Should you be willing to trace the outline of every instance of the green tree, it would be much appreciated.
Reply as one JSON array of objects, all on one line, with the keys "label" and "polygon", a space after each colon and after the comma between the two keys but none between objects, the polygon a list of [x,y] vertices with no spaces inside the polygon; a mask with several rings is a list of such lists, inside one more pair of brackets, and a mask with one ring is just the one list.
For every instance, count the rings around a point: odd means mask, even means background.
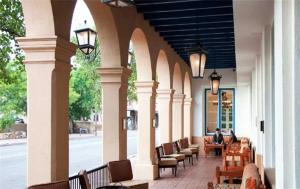
[{"label": "green tree", "polygon": [[137,96],[136,91],[135,82],[137,79],[137,78],[136,61],[134,53],[133,54],[131,60],[131,64],[130,62],[129,67],[131,70],[131,74],[129,78],[128,79],[128,85],[127,98],[129,102],[136,102],[137,100]]},{"label": "green tree", "polygon": [[21,5],[20,1],[16,0],[0,0],[0,131],[11,125],[15,120],[18,115],[25,115],[26,111],[26,76],[24,66],[22,63],[24,56],[22,52],[18,47],[16,40],[16,37],[20,37],[25,35],[24,20],[22,12]]},{"label": "green tree", "polygon": [[[100,78],[96,71],[97,67],[99,67],[101,62],[100,55],[97,55],[96,58],[89,58],[84,55],[80,50],[77,50],[74,63],[73,68],[71,72],[70,86],[69,101],[69,112],[71,120],[76,120],[85,119],[90,116],[92,111],[99,112],[101,107],[101,98],[102,100],[101,93]],[[99,44],[97,43],[96,46],[98,50]],[[94,54],[90,56],[95,56]]]}]

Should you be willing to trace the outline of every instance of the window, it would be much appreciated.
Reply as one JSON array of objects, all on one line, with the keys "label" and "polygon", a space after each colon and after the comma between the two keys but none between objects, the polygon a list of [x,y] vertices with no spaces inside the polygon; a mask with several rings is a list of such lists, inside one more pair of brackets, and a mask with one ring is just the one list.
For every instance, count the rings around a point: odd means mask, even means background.
[{"label": "window", "polygon": [[211,90],[209,89],[205,89],[205,121],[206,135],[209,135],[214,133],[216,129],[216,128],[220,128],[223,134],[230,134],[230,130],[234,130],[235,122],[235,116],[234,105],[235,93],[234,89],[219,89],[219,91],[218,95],[215,95],[211,94]]}]

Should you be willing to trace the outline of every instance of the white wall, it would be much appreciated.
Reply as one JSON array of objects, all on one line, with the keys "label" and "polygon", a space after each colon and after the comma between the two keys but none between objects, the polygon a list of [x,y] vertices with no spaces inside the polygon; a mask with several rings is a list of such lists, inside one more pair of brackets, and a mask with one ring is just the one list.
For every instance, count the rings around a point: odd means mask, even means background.
[{"label": "white wall", "polygon": [[[193,136],[204,136],[205,134],[205,125],[204,121],[205,113],[205,104],[204,100],[205,98],[204,93],[206,88],[210,88],[210,84],[208,78],[208,76],[214,71],[210,69],[206,69],[208,70],[205,70],[204,78],[202,79],[193,79],[192,84],[192,88],[193,94],[192,94],[194,102],[194,112],[193,110],[194,115],[193,117],[194,121]],[[236,72],[233,71],[233,69],[217,69],[216,71],[220,74],[222,75],[221,84],[220,83],[220,88],[236,88],[237,81]],[[236,125],[235,124],[237,130],[237,123]]]},{"label": "white wall", "polygon": [[250,133],[251,119],[251,98],[250,94],[251,90],[250,83],[239,83],[238,81],[237,85],[236,94],[236,108],[235,115],[236,119],[235,130],[236,135],[239,136],[250,137]]}]

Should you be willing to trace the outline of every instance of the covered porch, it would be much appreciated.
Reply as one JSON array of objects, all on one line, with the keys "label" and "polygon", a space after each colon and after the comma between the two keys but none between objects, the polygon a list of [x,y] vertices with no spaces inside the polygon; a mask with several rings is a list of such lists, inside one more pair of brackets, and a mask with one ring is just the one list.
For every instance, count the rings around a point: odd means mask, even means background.
[{"label": "covered porch", "polygon": [[[223,158],[210,155],[205,159],[205,136],[212,136],[218,127],[224,135],[229,135],[231,130],[240,138],[247,138],[251,144],[251,157],[259,172],[262,183],[274,188],[298,188],[300,184],[300,165],[296,162],[299,151],[297,143],[299,112],[300,108],[298,100],[299,87],[297,83],[299,67],[299,2],[295,0],[280,1],[266,0],[256,1],[240,0],[208,1],[190,0],[186,1],[157,0],[153,1],[141,0],[130,1],[129,6],[117,6],[98,0],[84,0],[94,20],[100,47],[101,66],[96,69],[101,78],[102,94],[103,140],[103,165],[109,162],[127,159],[127,134],[126,123],[128,78],[131,72],[128,62],[128,53],[131,42],[135,54],[137,69],[137,78],[135,84],[137,91],[138,130],[137,155],[132,162],[134,179],[147,181],[150,188],[207,188],[209,182],[216,182],[216,167],[223,165]],[[22,7],[25,20],[26,36],[18,39],[18,43],[25,53],[25,64],[27,75],[27,115],[28,119],[27,168],[27,186],[63,180],[69,180],[72,189],[80,188],[78,177],[69,177],[68,97],[70,72],[71,68],[70,59],[75,53],[77,46],[70,41],[70,29],[76,0],[61,1],[53,0],[22,0]],[[187,163],[185,169],[179,164],[176,178],[172,176],[171,170],[166,170],[158,180],[158,158],[155,149],[163,144],[176,142],[184,138],[188,139],[188,145],[197,144],[199,160],[194,159],[194,165]],[[191,56],[194,52],[206,55],[205,69],[202,76],[194,72]],[[109,181],[107,167],[99,164],[99,174],[90,175],[98,170],[89,172],[92,186],[94,182],[104,182],[94,186],[104,185]],[[214,70],[222,76],[217,93],[213,94],[212,80],[209,76]],[[157,133],[155,131],[155,114],[156,110],[159,116]],[[204,59],[198,59],[198,67],[200,72],[200,65]]]}]

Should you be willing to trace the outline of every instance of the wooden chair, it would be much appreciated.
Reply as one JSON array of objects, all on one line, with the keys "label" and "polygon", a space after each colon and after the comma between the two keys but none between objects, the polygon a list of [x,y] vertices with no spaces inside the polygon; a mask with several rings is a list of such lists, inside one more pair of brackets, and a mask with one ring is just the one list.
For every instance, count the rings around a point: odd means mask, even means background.
[{"label": "wooden chair", "polygon": [[68,181],[59,181],[57,182],[46,183],[44,184],[34,185],[27,188],[29,189],[70,189],[70,186]]},{"label": "wooden chair", "polygon": [[199,152],[199,146],[197,145],[189,145],[189,143],[188,138],[184,138],[182,139],[181,139],[178,141],[180,145],[180,151],[185,150],[190,150],[194,156],[195,154],[196,156],[196,158],[198,162]]},{"label": "wooden chair", "polygon": [[160,157],[165,158],[174,158],[179,162],[177,163],[182,162],[184,168],[185,170],[185,161],[184,161],[186,157],[185,154],[179,153],[175,151],[174,150],[174,144],[172,143],[164,143],[163,145],[162,143],[163,155]]},{"label": "wooden chair", "polygon": [[177,170],[178,161],[174,158],[170,157],[170,158],[163,157],[163,153],[162,153],[163,151],[162,146],[158,146],[160,147],[156,147],[156,150],[158,162],[158,178],[160,178],[160,173],[162,169],[168,168],[172,168],[172,174],[176,175],[175,176],[176,178]]},{"label": "wooden chair", "polygon": [[223,167],[225,171],[230,170],[243,170],[244,168],[244,156],[240,154],[232,153],[225,153],[225,155],[223,157]]},{"label": "wooden chair", "polygon": [[191,162],[193,166],[193,155],[192,151],[188,149],[184,149],[182,150],[180,149],[178,141],[175,142],[173,142],[173,146],[174,146],[178,154],[183,154],[185,155],[185,159],[186,157],[189,161],[190,164]]},{"label": "wooden chair", "polygon": [[82,170],[77,174],[79,175],[79,179],[80,183],[82,189],[91,189],[91,187],[88,176],[86,170]]},{"label": "wooden chair", "polygon": [[112,161],[108,163],[108,168],[110,175],[110,179],[111,185],[119,185],[134,189],[148,189],[148,182],[133,180],[132,181],[133,178],[132,169],[130,160],[121,160],[117,161]]}]

